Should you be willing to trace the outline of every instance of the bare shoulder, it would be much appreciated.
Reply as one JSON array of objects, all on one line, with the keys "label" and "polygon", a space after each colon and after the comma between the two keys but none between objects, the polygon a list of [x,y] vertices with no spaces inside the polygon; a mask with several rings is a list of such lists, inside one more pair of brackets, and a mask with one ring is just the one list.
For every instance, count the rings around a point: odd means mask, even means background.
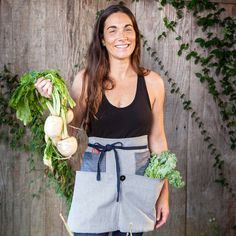
[{"label": "bare shoulder", "polygon": [[154,89],[154,90],[158,89],[159,90],[163,90],[164,88],[164,82],[160,75],[157,73],[153,71],[149,71],[151,72],[149,74],[145,76],[145,80],[148,87],[149,85],[149,87]]},{"label": "bare shoulder", "polygon": [[145,76],[145,80],[146,84],[150,99],[151,103],[153,104],[156,99],[159,100],[162,98],[164,98],[165,89],[164,86],[164,82],[161,76],[157,73],[151,70],[149,74]]},{"label": "bare shoulder", "polygon": [[83,80],[85,69],[83,69],[77,73],[72,84],[71,91],[71,93],[72,97],[76,99],[81,95],[83,87]]},{"label": "bare shoulder", "polygon": [[72,88],[74,87],[76,89],[82,88],[80,89],[82,89],[83,80],[83,76],[84,76],[85,69],[83,69],[77,73],[72,84]]}]

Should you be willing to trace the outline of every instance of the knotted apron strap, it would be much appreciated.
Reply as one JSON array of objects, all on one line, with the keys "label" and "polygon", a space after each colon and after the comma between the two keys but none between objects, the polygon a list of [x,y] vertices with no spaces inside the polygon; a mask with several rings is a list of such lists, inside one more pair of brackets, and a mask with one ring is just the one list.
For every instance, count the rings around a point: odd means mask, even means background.
[{"label": "knotted apron strap", "polygon": [[104,145],[103,145],[99,143],[93,143],[95,144],[88,143],[88,146],[94,148],[100,152],[99,161],[98,159],[97,168],[97,178],[96,176],[97,181],[99,181],[101,180],[100,167],[102,161],[104,157],[106,152],[109,151],[113,150],[115,155],[116,168],[117,182],[117,202],[119,201],[120,185],[120,179],[119,181],[120,173],[120,169],[119,158],[118,153],[116,149],[129,150],[143,149],[147,148],[147,145],[139,146],[123,146],[123,143],[121,142],[115,142],[115,143]]}]

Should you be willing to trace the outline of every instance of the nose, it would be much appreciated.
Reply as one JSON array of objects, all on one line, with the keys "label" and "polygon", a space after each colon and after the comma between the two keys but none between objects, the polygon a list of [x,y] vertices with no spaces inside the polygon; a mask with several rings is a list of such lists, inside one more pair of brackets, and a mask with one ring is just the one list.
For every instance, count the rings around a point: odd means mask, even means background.
[{"label": "nose", "polygon": [[123,30],[122,29],[119,33],[118,38],[119,36],[119,40],[127,40],[128,38],[126,32]]}]

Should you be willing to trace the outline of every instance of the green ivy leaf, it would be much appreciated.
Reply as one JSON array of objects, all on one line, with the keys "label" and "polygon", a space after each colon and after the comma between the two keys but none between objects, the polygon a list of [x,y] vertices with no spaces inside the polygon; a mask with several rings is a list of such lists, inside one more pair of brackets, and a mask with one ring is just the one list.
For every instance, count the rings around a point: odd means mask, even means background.
[{"label": "green ivy leaf", "polygon": [[159,40],[162,38],[162,34],[161,33],[158,37],[158,41]]},{"label": "green ivy leaf", "polygon": [[201,78],[202,76],[202,74],[200,73],[195,73],[196,77]]},{"label": "green ivy leaf", "polygon": [[207,133],[207,131],[206,130],[202,130],[201,133],[203,135]]},{"label": "green ivy leaf", "polygon": [[191,52],[187,54],[186,59],[186,60],[190,60],[192,57],[195,58],[198,56],[198,53],[194,51],[191,51]]},{"label": "green ivy leaf", "polygon": [[155,51],[151,53],[151,57],[154,57],[155,56],[157,52],[155,52]]},{"label": "green ivy leaf", "polygon": [[180,89],[179,86],[175,91],[175,93],[178,93]]},{"label": "green ivy leaf", "polygon": [[212,32],[208,32],[207,35],[207,37],[208,39],[212,37],[213,33]]},{"label": "green ivy leaf", "polygon": [[210,149],[215,145],[212,143],[210,143],[207,148]]},{"label": "green ivy leaf", "polygon": [[192,119],[196,114],[196,112],[192,112],[191,117]]},{"label": "green ivy leaf", "polygon": [[178,40],[181,40],[182,38],[180,35],[174,39]]},{"label": "green ivy leaf", "polygon": [[203,38],[198,38],[196,39],[195,40],[196,44],[197,43],[202,47],[204,47],[206,42],[205,41]]},{"label": "green ivy leaf", "polygon": [[144,47],[146,45],[148,41],[146,39],[143,44]]}]

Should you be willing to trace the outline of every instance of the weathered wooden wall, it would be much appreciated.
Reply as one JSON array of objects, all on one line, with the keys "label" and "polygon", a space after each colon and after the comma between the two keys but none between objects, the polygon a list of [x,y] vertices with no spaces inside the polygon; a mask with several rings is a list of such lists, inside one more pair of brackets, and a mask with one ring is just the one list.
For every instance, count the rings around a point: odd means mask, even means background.
[{"label": "weathered wooden wall", "polygon": [[[58,68],[69,83],[78,69],[83,67],[83,61],[90,38],[97,11],[117,1],[90,0],[0,0],[0,67],[7,63],[11,63],[10,69],[15,73],[21,74],[31,69]],[[170,93],[170,88],[163,74],[166,89],[165,112],[165,125],[168,145],[178,156],[178,167],[181,171],[186,181],[186,188],[179,190],[170,187],[170,205],[171,213],[166,225],[159,230],[146,234],[148,235],[173,236],[198,236],[205,232],[207,236],[211,235],[232,236],[236,234],[231,228],[236,222],[236,210],[235,203],[227,191],[213,181],[217,175],[212,167],[214,161],[210,154],[197,126],[191,118],[189,113],[183,110],[182,105],[178,97]],[[12,152],[8,146],[0,145],[0,236],[67,236],[66,231],[59,217],[61,211],[65,216],[65,204],[54,192],[54,190],[45,186],[45,178],[43,174],[43,165],[41,161],[37,161],[36,171],[29,172],[28,154]],[[198,112],[214,140],[214,142],[223,155],[225,162],[225,173],[236,190],[235,172],[236,168],[235,153],[228,148],[225,130],[221,128],[221,121],[217,107],[205,87],[195,78],[194,73],[198,68],[194,63],[176,55],[179,44],[175,39],[176,35],[171,32],[165,40],[157,41],[157,37],[164,29],[162,18],[166,15],[172,19],[176,18],[174,10],[168,6],[162,11],[158,11],[158,3],[153,0],[144,1],[144,0],[134,3],[130,0],[125,2],[135,14],[141,31],[148,40],[150,45],[155,48],[169,73],[171,77],[175,79],[180,86],[182,91],[192,100],[194,109]],[[177,32],[183,37],[185,42],[190,42],[197,36],[202,34],[196,25],[194,19],[189,12],[185,12],[185,16],[178,25]],[[148,53],[144,51],[142,57],[143,65],[160,73],[158,67]],[[216,1],[226,8],[226,15],[236,15],[236,1]],[[214,232],[214,227],[219,227],[218,234]],[[210,223],[211,218],[215,218],[215,223]]]}]

